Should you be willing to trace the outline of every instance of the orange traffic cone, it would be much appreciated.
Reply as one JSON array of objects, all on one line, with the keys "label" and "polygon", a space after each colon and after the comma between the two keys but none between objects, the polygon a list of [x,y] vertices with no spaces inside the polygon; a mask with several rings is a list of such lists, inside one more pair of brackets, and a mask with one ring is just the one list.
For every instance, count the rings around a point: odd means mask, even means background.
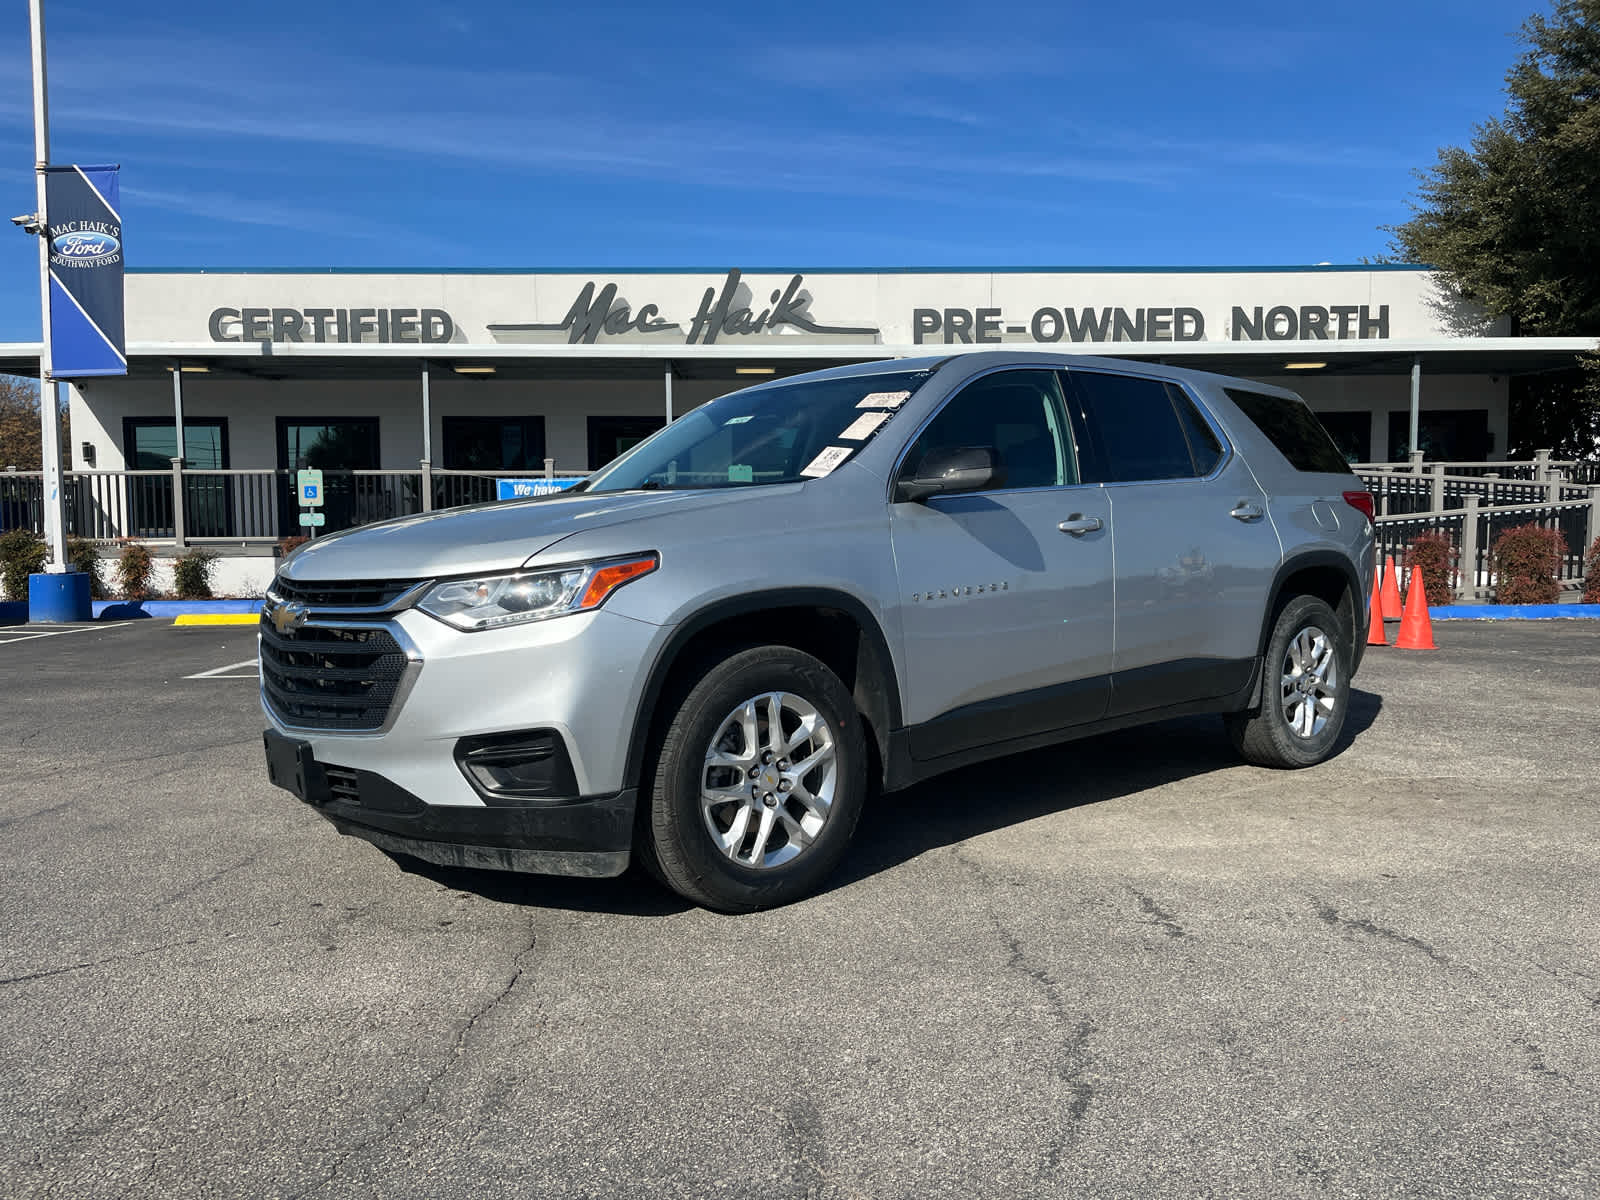
[{"label": "orange traffic cone", "polygon": [[1432,637],[1428,606],[1420,567],[1414,567],[1412,573],[1396,646],[1405,649],[1437,649]]},{"label": "orange traffic cone", "polygon": [[1385,628],[1381,602],[1379,577],[1375,571],[1370,607],[1370,613],[1368,645],[1387,645]]},{"label": "orange traffic cone", "polygon": [[1393,556],[1386,556],[1382,579],[1381,603],[1382,615],[1385,620],[1400,620],[1403,614],[1397,574]]}]

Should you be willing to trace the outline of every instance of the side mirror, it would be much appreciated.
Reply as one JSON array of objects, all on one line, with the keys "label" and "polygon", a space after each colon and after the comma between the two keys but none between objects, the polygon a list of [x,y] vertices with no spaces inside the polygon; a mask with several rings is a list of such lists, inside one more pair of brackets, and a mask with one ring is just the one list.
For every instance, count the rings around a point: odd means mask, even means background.
[{"label": "side mirror", "polygon": [[1004,485],[1005,473],[997,464],[995,451],[990,447],[957,447],[953,448],[935,448],[927,453],[913,476],[900,480],[896,488],[896,501],[919,502],[932,495],[964,493]]}]

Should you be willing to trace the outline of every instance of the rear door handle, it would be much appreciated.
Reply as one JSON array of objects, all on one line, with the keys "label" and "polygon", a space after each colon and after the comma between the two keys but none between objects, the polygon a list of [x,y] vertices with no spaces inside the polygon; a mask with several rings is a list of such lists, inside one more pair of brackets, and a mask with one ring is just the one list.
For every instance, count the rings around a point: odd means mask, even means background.
[{"label": "rear door handle", "polygon": [[1098,517],[1086,517],[1081,514],[1072,514],[1070,518],[1059,523],[1058,528],[1061,532],[1080,537],[1089,532],[1097,531],[1103,528],[1103,521]]},{"label": "rear door handle", "polygon": [[1248,500],[1240,500],[1230,512],[1230,516],[1241,521],[1252,521],[1261,518],[1264,514],[1264,510],[1260,505]]}]

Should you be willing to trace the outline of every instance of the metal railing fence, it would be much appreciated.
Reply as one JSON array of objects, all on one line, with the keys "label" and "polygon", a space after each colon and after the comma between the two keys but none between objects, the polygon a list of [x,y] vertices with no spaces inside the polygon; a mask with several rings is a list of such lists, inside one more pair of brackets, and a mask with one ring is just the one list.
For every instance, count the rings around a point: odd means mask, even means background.
[{"label": "metal railing fence", "polygon": [[[187,546],[190,541],[268,543],[309,532],[301,526],[295,471],[279,469],[202,470],[175,466],[170,470],[67,471],[62,476],[67,535],[102,542],[130,539]],[[552,463],[543,471],[478,472],[431,470],[427,464],[412,470],[323,470],[323,533],[396,517],[496,500],[499,478],[528,479],[537,482],[575,481],[581,474],[556,471]],[[43,472],[0,471],[0,533],[18,527],[43,533],[44,489]]]}]

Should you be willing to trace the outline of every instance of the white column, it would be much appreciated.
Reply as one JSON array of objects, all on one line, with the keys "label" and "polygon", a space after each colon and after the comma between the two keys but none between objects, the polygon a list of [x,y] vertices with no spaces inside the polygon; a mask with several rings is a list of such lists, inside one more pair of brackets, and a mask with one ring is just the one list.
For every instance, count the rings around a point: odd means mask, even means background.
[{"label": "white column", "polygon": [[176,361],[172,364],[173,396],[173,403],[176,441],[175,446],[176,457],[181,461],[186,459],[182,386],[182,368],[181,361]]},{"label": "white column", "polygon": [[1420,424],[1420,407],[1421,361],[1420,355],[1414,355],[1411,372],[1410,393],[1410,407],[1409,446],[1414,455],[1419,450]]},{"label": "white column", "polygon": [[64,492],[62,474],[58,388],[54,379],[51,346],[49,255],[50,248],[45,167],[49,159],[49,127],[47,105],[46,65],[42,0],[30,0],[34,128],[41,305],[40,405],[45,539],[51,558],[45,570],[50,573],[66,573]]},{"label": "white column", "polygon": [[664,378],[665,414],[666,424],[671,424],[674,420],[672,391],[673,387],[673,371],[669,362],[665,369]]}]

